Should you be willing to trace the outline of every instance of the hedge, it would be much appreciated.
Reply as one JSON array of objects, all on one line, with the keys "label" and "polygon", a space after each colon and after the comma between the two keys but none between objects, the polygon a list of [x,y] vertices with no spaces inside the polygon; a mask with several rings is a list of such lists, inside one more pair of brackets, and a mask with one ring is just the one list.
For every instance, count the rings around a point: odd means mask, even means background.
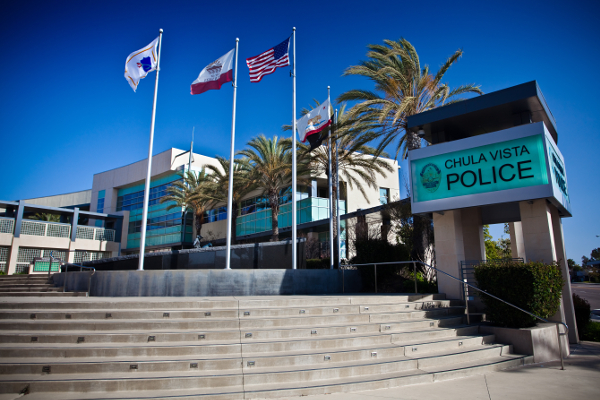
[{"label": "hedge", "polygon": [[[391,244],[387,240],[377,239],[355,240],[356,255],[351,261],[352,264],[364,264],[410,260],[410,253],[406,246],[402,244]],[[394,265],[379,265],[377,268],[377,288],[380,293],[395,293],[403,291],[403,283],[405,278],[401,277],[400,272],[409,265],[404,264],[396,264]],[[375,287],[374,272],[374,265],[358,267],[361,275],[363,290],[368,291],[374,291]]]},{"label": "hedge", "polygon": [[[503,261],[496,263],[479,265],[475,267],[475,276],[479,288],[506,301],[543,318],[547,318],[553,316],[559,308],[563,283],[560,267],[555,264],[546,264],[539,262],[522,263],[511,261]],[[537,319],[514,308],[481,293],[481,298],[486,307],[486,316],[489,321],[499,326],[514,328],[519,328],[535,326]]]}]

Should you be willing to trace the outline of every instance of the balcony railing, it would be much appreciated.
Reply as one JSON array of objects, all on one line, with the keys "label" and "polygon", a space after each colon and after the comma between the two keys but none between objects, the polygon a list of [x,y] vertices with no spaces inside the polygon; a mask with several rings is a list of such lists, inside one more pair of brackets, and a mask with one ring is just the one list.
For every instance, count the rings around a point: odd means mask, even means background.
[{"label": "balcony railing", "polygon": [[84,226],[77,226],[76,238],[79,239],[93,240],[102,241],[115,241],[115,230],[98,227]]},{"label": "balcony railing", "polygon": [[41,236],[61,238],[70,238],[71,226],[72,225],[68,224],[40,221],[23,220],[21,226],[21,234],[26,235]]},{"label": "balcony railing", "polygon": [[[41,221],[23,220],[21,226],[21,234],[26,235],[62,238],[70,238],[71,232],[71,224]],[[82,226],[77,226],[76,239],[83,239],[101,241],[115,241],[115,230],[98,227]],[[5,233],[14,233],[14,219],[0,218],[0,232]]]},{"label": "balcony railing", "polygon": [[14,219],[12,218],[0,217],[0,233],[8,233],[10,234],[14,233]]}]

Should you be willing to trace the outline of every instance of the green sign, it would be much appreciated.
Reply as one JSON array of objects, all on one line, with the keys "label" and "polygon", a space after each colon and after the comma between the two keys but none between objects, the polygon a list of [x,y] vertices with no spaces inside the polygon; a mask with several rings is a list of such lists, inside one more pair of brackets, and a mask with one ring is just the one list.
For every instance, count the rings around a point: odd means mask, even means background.
[{"label": "green sign", "polygon": [[459,196],[469,195],[548,184],[548,180],[543,135],[534,135],[513,140],[417,159],[411,161],[411,174],[413,193],[413,202],[429,201]]}]

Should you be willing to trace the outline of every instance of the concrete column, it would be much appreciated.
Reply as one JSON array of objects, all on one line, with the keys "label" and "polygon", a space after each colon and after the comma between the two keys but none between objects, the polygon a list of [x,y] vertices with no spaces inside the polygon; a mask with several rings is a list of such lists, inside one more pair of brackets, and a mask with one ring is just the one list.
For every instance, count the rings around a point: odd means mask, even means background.
[{"label": "concrete column", "polygon": [[524,244],[523,235],[523,231],[521,222],[513,222],[509,223],[509,227],[511,244],[511,250],[512,258],[523,258],[525,261],[526,257],[527,259]]},{"label": "concrete column", "polygon": [[76,240],[77,228],[79,216],[79,208],[75,207],[74,210],[72,218],[71,227],[71,242],[75,242]]},{"label": "concrete column", "polygon": [[564,238],[561,219],[556,208],[551,205],[551,209],[553,229],[557,260],[562,272],[563,279],[562,302],[562,306],[564,313],[564,317],[563,321],[569,326],[569,342],[575,344],[579,343],[578,332],[575,316],[572,293],[570,282],[566,251],[564,245]]},{"label": "concrete column", "polygon": [[7,275],[11,275],[16,272],[16,267],[17,259],[18,255],[20,238],[14,236],[12,242],[8,256],[6,273]]},{"label": "concrete column", "polygon": [[[436,267],[440,270],[460,279],[460,262],[465,260],[464,240],[462,218],[462,210],[452,210],[441,213],[433,213],[434,234],[435,238]],[[449,299],[461,299],[463,292],[462,285],[458,282],[442,274],[437,274],[439,293],[445,293]]]},{"label": "concrete column", "polygon": [[524,247],[527,257],[525,261],[538,261],[551,263],[557,259],[556,256],[551,212],[545,199],[530,201],[523,201],[519,203]]},{"label": "concrete column", "polygon": [[19,199],[18,204],[19,202],[18,207],[16,213],[15,223],[14,230],[14,237],[18,238],[20,235],[24,210],[24,201]]},{"label": "concrete column", "polygon": [[473,208],[461,209],[461,220],[462,224],[465,260],[486,260],[485,247],[481,209],[480,207],[471,207]]},{"label": "concrete column", "polygon": [[[537,261],[547,263],[551,263],[558,260],[556,248],[552,210],[553,206],[548,203],[545,199],[530,201],[523,201],[519,203],[521,218],[524,245],[527,257],[525,262],[532,261]],[[569,324],[564,311],[562,298],[561,303],[556,314],[548,319],[551,321],[560,321]],[[565,339],[564,343],[567,356],[569,353],[568,340]],[[575,327],[575,335],[577,330]]]}]

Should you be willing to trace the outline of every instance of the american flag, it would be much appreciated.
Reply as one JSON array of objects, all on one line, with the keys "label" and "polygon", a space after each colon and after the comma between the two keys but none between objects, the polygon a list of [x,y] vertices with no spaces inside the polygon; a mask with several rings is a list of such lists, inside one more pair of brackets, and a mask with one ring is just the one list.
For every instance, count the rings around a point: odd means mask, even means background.
[{"label": "american flag", "polygon": [[287,38],[286,40],[276,46],[257,56],[245,59],[250,71],[250,82],[260,82],[263,76],[273,73],[277,67],[282,67],[290,65],[289,58],[289,42],[290,38]]}]

